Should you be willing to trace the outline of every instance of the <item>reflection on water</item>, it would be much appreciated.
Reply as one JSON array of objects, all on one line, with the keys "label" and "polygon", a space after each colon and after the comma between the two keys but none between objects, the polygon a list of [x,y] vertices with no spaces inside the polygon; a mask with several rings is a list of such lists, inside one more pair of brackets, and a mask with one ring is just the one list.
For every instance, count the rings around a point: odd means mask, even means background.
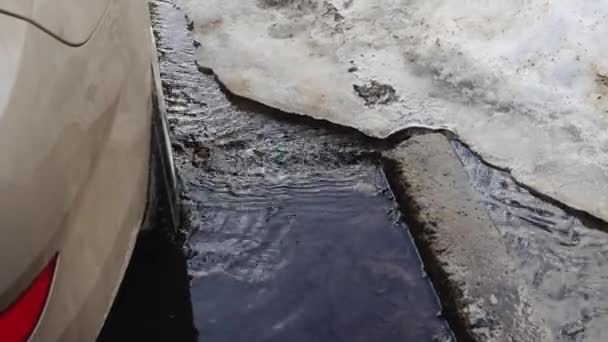
[{"label": "reflection on water", "polygon": [[587,227],[577,218],[556,207],[533,196],[525,189],[517,185],[508,174],[485,166],[473,153],[460,143],[454,141],[453,145],[464,164],[476,189],[482,194],[490,216],[507,242],[525,279],[535,291],[548,322],[561,341],[608,341],[608,233],[608,227]]},{"label": "reflection on water", "polygon": [[191,277],[194,318],[202,342],[270,341],[450,341],[452,337],[443,319],[439,317],[440,307],[405,226],[399,222],[394,201],[380,168],[372,159],[374,142],[350,130],[327,129],[306,119],[288,118],[265,107],[224,94],[212,76],[198,71],[193,58],[195,50],[183,13],[168,0],[153,2],[155,33],[160,40],[161,72],[168,104],[169,119],[173,132],[177,163],[184,185],[183,201],[192,224],[187,233],[188,270]]}]

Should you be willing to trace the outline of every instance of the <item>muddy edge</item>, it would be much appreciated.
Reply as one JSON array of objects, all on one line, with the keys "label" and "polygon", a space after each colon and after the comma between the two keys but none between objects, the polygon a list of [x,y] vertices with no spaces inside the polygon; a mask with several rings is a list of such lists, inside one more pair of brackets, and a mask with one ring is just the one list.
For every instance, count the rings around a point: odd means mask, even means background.
[{"label": "muddy edge", "polygon": [[542,318],[542,313],[534,305],[531,295],[516,271],[512,260],[497,230],[489,218],[481,202],[480,195],[474,190],[462,165],[447,138],[439,132],[421,135],[415,135],[384,154],[385,172],[402,210],[404,219],[410,228],[425,264],[425,268],[438,292],[443,306],[443,313],[450,324],[459,341],[506,341],[552,341],[551,335]]}]

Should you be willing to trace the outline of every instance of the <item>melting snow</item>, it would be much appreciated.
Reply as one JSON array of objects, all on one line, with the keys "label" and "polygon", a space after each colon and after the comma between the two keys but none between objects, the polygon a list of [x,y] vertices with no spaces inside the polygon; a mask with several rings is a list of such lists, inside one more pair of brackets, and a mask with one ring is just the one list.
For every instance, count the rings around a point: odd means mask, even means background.
[{"label": "melting snow", "polygon": [[214,70],[222,82],[233,92],[288,112],[299,113],[353,127],[373,136],[382,138],[409,127],[445,128],[454,132],[490,163],[511,170],[516,180],[569,205],[608,221],[608,0],[584,1],[577,0],[461,1],[435,0],[184,0],[201,46],[198,63]]}]

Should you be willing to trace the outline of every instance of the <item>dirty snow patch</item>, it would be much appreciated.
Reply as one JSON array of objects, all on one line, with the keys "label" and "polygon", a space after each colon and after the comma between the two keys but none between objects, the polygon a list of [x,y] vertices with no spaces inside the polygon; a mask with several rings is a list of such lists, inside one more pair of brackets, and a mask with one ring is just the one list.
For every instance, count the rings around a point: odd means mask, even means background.
[{"label": "dirty snow patch", "polygon": [[445,0],[205,0],[182,0],[194,24],[195,34],[202,45],[199,51],[199,63],[214,70],[220,79],[232,92],[289,112],[298,113],[356,128],[369,135],[382,138],[403,129],[416,126],[450,129],[490,163],[511,170],[515,178],[531,187],[571,206],[608,220],[608,38],[608,0],[587,1],[573,0],[551,1],[542,0],[512,1],[470,0],[457,2]]}]

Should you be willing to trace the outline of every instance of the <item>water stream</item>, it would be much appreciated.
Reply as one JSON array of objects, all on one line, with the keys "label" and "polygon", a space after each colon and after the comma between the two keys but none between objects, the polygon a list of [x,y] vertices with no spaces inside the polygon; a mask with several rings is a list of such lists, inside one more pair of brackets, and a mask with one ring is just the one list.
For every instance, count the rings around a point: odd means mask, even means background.
[{"label": "water stream", "polygon": [[290,117],[249,101],[226,94],[208,70],[198,70],[194,58],[195,46],[183,12],[170,1],[153,1],[154,25],[159,44],[161,71],[178,165],[184,186],[183,201],[191,226],[186,229],[188,262],[195,324],[201,341],[402,341],[450,341],[452,337],[446,323],[439,314],[441,309],[406,226],[399,220],[399,212],[376,155],[378,142],[355,132],[303,118]]}]

